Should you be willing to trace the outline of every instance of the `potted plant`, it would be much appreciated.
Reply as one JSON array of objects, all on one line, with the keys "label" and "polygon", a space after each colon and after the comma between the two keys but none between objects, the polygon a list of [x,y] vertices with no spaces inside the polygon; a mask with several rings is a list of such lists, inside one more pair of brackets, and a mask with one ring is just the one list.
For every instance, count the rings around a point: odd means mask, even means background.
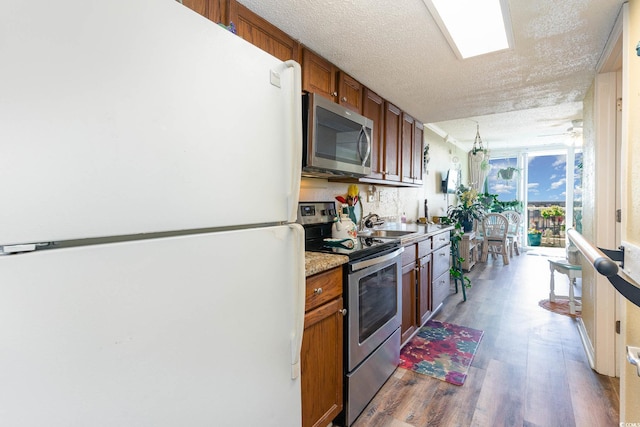
[{"label": "potted plant", "polygon": [[456,224],[460,224],[464,232],[468,232],[473,230],[473,224],[474,220],[481,220],[484,215],[484,211],[483,206],[478,199],[478,192],[474,189],[465,187],[464,185],[460,185],[456,191],[456,195],[458,200],[458,204],[454,206],[449,206],[447,215],[450,222]]},{"label": "potted plant", "polygon": [[460,223],[456,223],[454,228],[451,232],[451,251],[452,263],[450,269],[450,276],[454,281],[456,288],[456,294],[457,292],[457,282],[460,281],[465,301],[466,301],[466,293],[464,288],[471,288],[471,282],[470,278],[464,275],[462,264],[465,260],[459,253],[460,243],[464,234]]},{"label": "potted plant", "polygon": [[497,175],[500,178],[505,180],[506,181],[512,180],[515,172],[519,172],[519,169],[515,167],[509,166],[505,168],[503,168],[498,170]]},{"label": "potted plant", "polygon": [[513,200],[511,201],[504,201],[498,202],[503,211],[508,210],[514,210],[520,213],[522,213],[523,209],[523,202],[519,200]]},{"label": "potted plant", "polygon": [[552,206],[545,208],[541,210],[541,216],[544,218],[551,219],[560,223],[564,218],[565,212],[564,208],[557,205],[552,205]]},{"label": "potted plant", "polygon": [[493,194],[486,192],[478,195],[478,199],[483,206],[483,210],[486,212],[490,212],[493,211],[493,207],[498,203],[498,194]]},{"label": "potted plant", "polygon": [[528,237],[528,242],[530,246],[540,246],[542,233],[541,231],[534,228],[529,228],[527,233]]}]

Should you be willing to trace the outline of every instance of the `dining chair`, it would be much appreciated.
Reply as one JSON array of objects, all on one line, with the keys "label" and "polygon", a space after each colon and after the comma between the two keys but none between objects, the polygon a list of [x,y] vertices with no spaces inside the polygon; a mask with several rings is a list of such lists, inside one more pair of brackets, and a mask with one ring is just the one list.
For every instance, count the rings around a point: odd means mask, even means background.
[{"label": "dining chair", "polygon": [[507,236],[508,232],[509,224],[507,217],[498,213],[488,213],[483,217],[482,222],[483,239],[482,250],[482,256],[481,260],[485,263],[488,259],[488,256],[490,252],[495,255],[501,254],[505,265],[509,264],[509,257],[507,253],[508,247],[508,240]]},{"label": "dining chair", "polygon": [[476,257],[475,261],[481,261],[482,252],[481,250],[483,243],[484,237],[483,239],[483,234],[481,220],[474,219],[473,232],[474,230],[475,236],[475,243],[477,248],[480,248],[480,250],[476,250]]},{"label": "dining chair", "polygon": [[519,257],[520,231],[521,215],[516,211],[507,210],[509,211],[503,211],[502,214],[507,217],[508,223],[509,223],[507,236],[509,249],[509,254],[512,258],[514,250]]}]

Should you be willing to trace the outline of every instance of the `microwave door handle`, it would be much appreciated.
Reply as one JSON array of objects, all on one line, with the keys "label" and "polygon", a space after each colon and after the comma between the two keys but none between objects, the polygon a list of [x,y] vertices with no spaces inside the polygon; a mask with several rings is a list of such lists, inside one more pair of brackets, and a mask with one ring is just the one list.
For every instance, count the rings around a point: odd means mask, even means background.
[{"label": "microwave door handle", "polygon": [[365,126],[362,126],[358,139],[358,150],[359,154],[361,153],[361,149],[360,148],[362,144],[361,143],[363,139],[362,136],[363,135],[366,142],[366,151],[364,156],[361,155],[362,161],[362,166],[364,167],[370,155],[371,151],[371,141],[369,136],[366,131]]}]

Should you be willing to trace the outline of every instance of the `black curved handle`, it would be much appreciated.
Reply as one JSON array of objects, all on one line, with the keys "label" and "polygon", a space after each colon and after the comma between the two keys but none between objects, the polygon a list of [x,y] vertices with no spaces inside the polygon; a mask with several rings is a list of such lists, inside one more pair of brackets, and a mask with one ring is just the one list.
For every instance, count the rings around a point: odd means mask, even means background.
[{"label": "black curved handle", "polygon": [[[617,291],[633,304],[640,307],[640,287],[623,273],[622,277],[619,273],[619,268],[618,264],[606,255],[598,248],[589,243],[583,236],[574,229],[571,229],[566,232],[570,240],[593,266],[597,272],[605,276]],[[622,256],[616,260],[624,262],[624,252],[622,252]]]}]

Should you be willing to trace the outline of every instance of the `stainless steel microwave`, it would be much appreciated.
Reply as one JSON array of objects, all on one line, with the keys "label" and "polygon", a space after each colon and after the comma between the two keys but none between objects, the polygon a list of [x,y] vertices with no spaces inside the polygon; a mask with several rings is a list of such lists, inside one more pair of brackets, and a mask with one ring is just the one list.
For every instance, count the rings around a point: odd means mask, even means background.
[{"label": "stainless steel microwave", "polygon": [[303,152],[302,167],[303,175],[321,177],[341,176],[350,177],[361,177],[371,174],[371,138],[373,126],[373,121],[332,101],[317,94],[310,93],[303,95]]}]

